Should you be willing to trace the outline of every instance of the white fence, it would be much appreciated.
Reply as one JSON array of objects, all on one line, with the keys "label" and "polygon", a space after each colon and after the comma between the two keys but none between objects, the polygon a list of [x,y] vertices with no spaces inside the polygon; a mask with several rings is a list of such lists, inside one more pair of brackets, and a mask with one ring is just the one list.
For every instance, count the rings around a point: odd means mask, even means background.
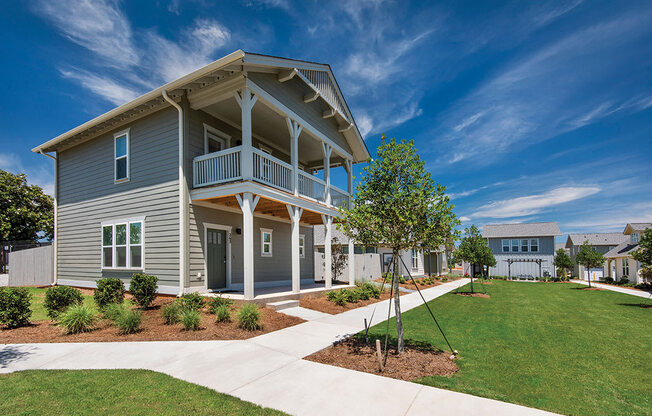
[{"label": "white fence", "polygon": [[241,146],[197,157],[193,161],[193,183],[195,187],[202,186],[212,185],[234,180],[241,178]]},{"label": "white fence", "polygon": [[[382,277],[380,254],[374,253],[367,253],[363,254],[354,254],[355,268],[355,281],[365,281],[377,279]],[[314,273],[316,281],[322,281],[324,278],[324,253],[314,252]],[[345,265],[342,272],[339,276],[333,276],[333,279],[348,282],[349,277],[348,270],[348,255],[345,255],[346,259]]]},{"label": "white fence", "polygon": [[292,185],[292,166],[271,156],[264,152],[257,149],[253,149],[253,156],[254,178],[263,183],[291,192],[293,188]]},{"label": "white fence", "polygon": [[302,171],[299,171],[299,177],[298,190],[301,195],[323,202],[325,201],[325,182],[319,178],[313,175],[311,175]]},{"label": "white fence", "polygon": [[17,251],[9,254],[9,265],[8,286],[25,286],[29,285],[34,286],[49,285],[53,283],[53,245],[45,246]]}]

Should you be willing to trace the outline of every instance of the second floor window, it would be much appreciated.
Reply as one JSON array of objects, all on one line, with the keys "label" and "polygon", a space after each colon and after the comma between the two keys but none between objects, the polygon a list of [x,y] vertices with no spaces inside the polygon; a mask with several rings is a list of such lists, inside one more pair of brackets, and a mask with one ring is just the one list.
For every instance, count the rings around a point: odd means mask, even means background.
[{"label": "second floor window", "polygon": [[639,234],[640,233],[636,232],[632,234],[632,243],[638,243],[639,241]]},{"label": "second floor window", "polygon": [[129,179],[129,130],[125,130],[114,135],[114,180],[117,182],[127,180]]}]

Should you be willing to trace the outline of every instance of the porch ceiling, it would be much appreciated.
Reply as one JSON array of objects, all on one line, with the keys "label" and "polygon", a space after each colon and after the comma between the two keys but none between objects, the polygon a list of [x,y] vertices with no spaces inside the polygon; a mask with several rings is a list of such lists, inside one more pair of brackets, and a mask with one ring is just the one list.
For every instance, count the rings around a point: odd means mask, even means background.
[{"label": "porch ceiling", "polygon": [[[258,214],[268,215],[290,221],[290,217],[285,204],[265,197],[261,196],[254,212]],[[234,194],[233,195],[207,199],[203,201],[223,207],[240,210],[240,207]],[[320,213],[304,209],[300,222],[309,225],[316,225],[323,224],[321,215]]]}]

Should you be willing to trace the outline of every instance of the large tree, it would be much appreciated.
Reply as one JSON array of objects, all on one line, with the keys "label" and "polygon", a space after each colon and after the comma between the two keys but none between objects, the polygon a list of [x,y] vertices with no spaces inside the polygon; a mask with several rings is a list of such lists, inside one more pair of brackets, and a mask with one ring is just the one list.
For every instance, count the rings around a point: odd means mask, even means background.
[{"label": "large tree", "polygon": [[394,257],[392,279],[397,328],[398,348],[399,353],[404,352],[404,342],[398,286],[399,254],[401,250],[439,247],[455,235],[455,228],[459,222],[453,213],[453,207],[445,193],[445,187],[434,182],[417,152],[412,141],[390,139],[388,142],[384,135],[376,157],[364,168],[362,180],[355,190],[350,208],[342,208],[342,221],[338,226],[341,231],[357,242],[368,246],[382,245],[390,247]]},{"label": "large tree", "polygon": [[648,281],[652,280],[652,228],[647,228],[644,232],[643,236],[641,238],[637,249],[632,253],[632,257],[636,260],[641,263],[642,268],[640,273],[642,277]]},{"label": "large tree", "polygon": [[27,185],[26,174],[13,174],[0,169],[0,241],[15,241],[22,240],[35,241],[41,237],[52,238],[53,234],[53,198],[45,194],[39,186],[33,185]]},{"label": "large tree", "polygon": [[590,288],[591,286],[590,273],[590,269],[600,267],[604,264],[604,256],[600,253],[595,250],[586,240],[580,247],[575,259],[578,264],[583,266],[587,272],[588,276],[588,282]]},{"label": "large tree", "polygon": [[[456,253],[456,258],[472,265],[479,264],[484,268],[484,266],[496,266],[496,261],[494,255],[489,247],[486,239],[482,237],[479,230],[475,225],[470,225],[472,226],[465,229],[465,235],[462,239]],[[472,269],[470,274],[471,282],[471,292],[473,292],[473,271]]]},{"label": "large tree", "polygon": [[562,247],[556,251],[554,260],[554,264],[557,269],[561,269],[563,272],[563,277],[566,277],[566,271],[572,269],[574,265],[573,261],[566,251]]}]

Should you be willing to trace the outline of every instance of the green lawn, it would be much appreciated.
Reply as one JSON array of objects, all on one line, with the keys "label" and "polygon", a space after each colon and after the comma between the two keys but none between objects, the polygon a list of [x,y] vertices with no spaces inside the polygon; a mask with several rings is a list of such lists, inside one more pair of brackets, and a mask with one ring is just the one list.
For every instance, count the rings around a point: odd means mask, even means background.
[{"label": "green lawn", "polygon": [[[652,414],[652,310],[637,306],[642,302],[652,303],[641,298],[609,291],[589,291],[577,289],[582,285],[563,283],[529,283],[495,281],[485,287],[491,299],[463,297],[451,293],[432,301],[430,305],[454,348],[460,352],[458,373],[450,377],[436,376],[415,380],[420,383],[566,414],[581,415],[611,415]],[[448,349],[425,307],[421,306],[403,314],[406,340],[431,343],[444,350]],[[377,337],[385,334],[385,324],[378,324],[369,332]],[[390,330],[395,336],[395,321],[391,321]]]},{"label": "green lawn", "polygon": [[[46,312],[47,312],[43,306],[43,304],[45,297],[46,288],[26,287],[32,295],[31,305],[32,315],[30,319],[32,321],[39,321],[51,319],[46,316]],[[84,295],[84,303],[98,312],[97,308],[92,296],[88,295]],[[124,301],[129,305],[131,303],[128,301]]]},{"label": "green lawn", "polygon": [[284,415],[285,413],[261,407],[224,394],[159,373],[142,370],[84,370],[80,371],[60,370],[37,370],[0,375],[0,415],[53,415],[57,414],[78,415],[84,414],[103,415],[265,415]]}]

